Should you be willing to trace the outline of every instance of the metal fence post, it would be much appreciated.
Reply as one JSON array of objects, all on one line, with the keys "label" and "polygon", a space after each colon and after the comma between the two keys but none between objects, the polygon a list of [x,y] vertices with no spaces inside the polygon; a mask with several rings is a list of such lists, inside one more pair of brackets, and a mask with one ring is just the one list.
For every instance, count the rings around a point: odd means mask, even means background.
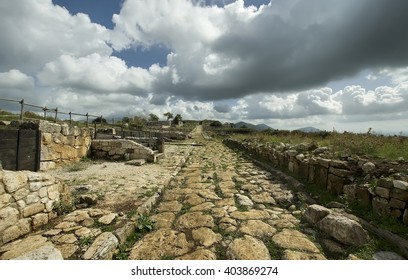
[{"label": "metal fence post", "polygon": [[23,120],[24,106],[24,100],[23,98],[20,102],[21,106],[20,119],[21,120]]},{"label": "metal fence post", "polygon": [[58,108],[56,108],[55,111],[55,115],[54,122],[57,122],[58,112]]},{"label": "metal fence post", "polygon": [[47,106],[43,108],[44,114],[44,120],[46,120],[47,116]]}]

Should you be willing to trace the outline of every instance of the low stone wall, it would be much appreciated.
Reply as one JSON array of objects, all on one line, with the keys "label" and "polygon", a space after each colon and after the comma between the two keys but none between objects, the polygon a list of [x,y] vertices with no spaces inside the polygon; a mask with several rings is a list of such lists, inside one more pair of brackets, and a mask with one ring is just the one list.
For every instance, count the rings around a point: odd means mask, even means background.
[{"label": "low stone wall", "polygon": [[57,124],[44,121],[40,121],[39,125],[39,129],[41,132],[42,138],[41,145],[40,170],[46,170],[54,168],[59,163],[64,162],[77,161],[88,155],[89,150],[94,132],[94,128],[80,128],[76,126],[70,126],[67,124]]},{"label": "low stone wall", "polygon": [[156,153],[152,150],[134,141],[125,139],[118,139],[104,140],[106,139],[97,140],[93,139],[91,145],[91,156],[97,159],[120,160],[146,159],[149,162],[156,162]]},{"label": "low stone wall", "polygon": [[65,192],[64,187],[51,176],[47,174],[24,171],[12,171],[0,170],[0,246],[31,232],[48,223],[50,219],[54,218],[56,214],[53,210],[54,203],[60,201],[61,197],[61,193]]},{"label": "low stone wall", "polygon": [[[301,144],[296,146],[292,146],[281,143],[267,145],[249,141],[239,141],[232,139],[227,139],[223,142],[228,146],[242,150],[257,158],[262,159],[267,161],[276,167],[287,169],[303,180],[316,185],[336,195],[343,196],[350,201],[354,201],[365,207],[372,207],[373,211],[382,216],[390,216],[401,220],[408,225],[408,176],[403,174],[396,174],[389,177],[376,179],[371,175],[375,170],[375,165],[367,160],[348,157],[343,160],[336,160],[325,158],[327,151],[327,147],[319,147],[315,144]],[[358,183],[357,178],[371,178],[374,183]]]}]

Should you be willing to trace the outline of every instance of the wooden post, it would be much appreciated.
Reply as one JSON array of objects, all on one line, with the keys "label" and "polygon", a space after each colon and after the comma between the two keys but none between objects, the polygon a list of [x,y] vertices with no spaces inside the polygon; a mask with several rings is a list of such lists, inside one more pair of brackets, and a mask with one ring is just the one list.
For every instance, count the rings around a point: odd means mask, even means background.
[{"label": "wooden post", "polygon": [[70,124],[72,124],[72,112],[69,112],[69,116]]},{"label": "wooden post", "polygon": [[103,116],[101,114],[100,119],[100,126],[103,127],[102,120]]},{"label": "wooden post", "polygon": [[121,136],[122,140],[124,138],[123,131],[124,124],[122,119],[121,126]]},{"label": "wooden post", "polygon": [[86,122],[87,128],[89,125],[89,115],[90,114],[86,113]]},{"label": "wooden post", "polygon": [[20,116],[20,120],[23,120],[24,108],[24,100],[23,98],[20,102],[21,106]]},{"label": "wooden post", "polygon": [[45,107],[43,108],[44,114],[44,120],[46,120],[47,116],[47,107]]}]

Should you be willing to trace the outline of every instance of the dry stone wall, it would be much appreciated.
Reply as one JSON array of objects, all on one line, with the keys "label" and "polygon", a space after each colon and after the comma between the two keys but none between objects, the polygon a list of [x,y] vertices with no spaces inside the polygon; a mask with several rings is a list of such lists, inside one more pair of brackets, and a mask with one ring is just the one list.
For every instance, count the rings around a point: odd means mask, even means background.
[{"label": "dry stone wall", "polygon": [[18,238],[35,230],[48,223],[56,214],[53,210],[54,203],[60,201],[61,197],[61,193],[65,192],[64,187],[51,176],[47,174],[24,171],[12,171],[0,170],[0,246]]},{"label": "dry stone wall", "polygon": [[232,139],[227,139],[223,142],[230,147],[237,148],[246,152],[257,158],[262,159],[267,161],[276,167],[287,169],[303,180],[316,185],[336,195],[343,196],[350,201],[356,202],[365,207],[372,207],[373,211],[380,215],[393,217],[402,220],[404,224],[408,224],[408,176],[403,174],[395,174],[394,176],[379,178],[375,184],[359,183],[357,178],[363,178],[370,175],[375,169],[375,165],[368,161],[361,160],[359,161],[349,157],[344,160],[335,160],[323,157],[327,151],[327,147],[319,147],[315,144],[302,144],[295,146],[287,145],[283,143],[266,145],[251,141],[240,141]]},{"label": "dry stone wall", "polygon": [[94,133],[94,128],[80,128],[76,126],[71,126],[67,124],[57,124],[44,121],[40,121],[39,128],[42,136],[41,147],[40,170],[46,170],[54,168],[58,164],[64,162],[77,161],[86,156],[87,156]]},{"label": "dry stone wall", "polygon": [[150,162],[156,162],[156,154],[153,150],[142,145],[134,141],[126,139],[114,139],[108,140],[102,139],[100,140],[93,140],[91,146],[91,155],[93,158],[113,160],[125,160],[144,159]]}]

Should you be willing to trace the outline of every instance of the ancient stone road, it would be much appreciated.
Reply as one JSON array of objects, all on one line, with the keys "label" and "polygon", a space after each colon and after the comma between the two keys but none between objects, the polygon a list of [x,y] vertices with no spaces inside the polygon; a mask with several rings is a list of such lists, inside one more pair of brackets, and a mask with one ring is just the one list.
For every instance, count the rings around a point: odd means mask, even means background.
[{"label": "ancient stone road", "polygon": [[273,178],[271,174],[257,167],[217,141],[205,140],[202,136],[200,126],[194,132],[194,139],[205,145],[195,147],[184,167],[164,192],[162,200],[152,214],[151,219],[155,221],[155,229],[138,241],[130,252],[129,259],[184,259],[189,260],[200,259],[204,260],[227,259],[326,259],[319,245],[314,243],[312,238],[306,235],[299,230],[301,212],[296,209],[292,193]]}]

